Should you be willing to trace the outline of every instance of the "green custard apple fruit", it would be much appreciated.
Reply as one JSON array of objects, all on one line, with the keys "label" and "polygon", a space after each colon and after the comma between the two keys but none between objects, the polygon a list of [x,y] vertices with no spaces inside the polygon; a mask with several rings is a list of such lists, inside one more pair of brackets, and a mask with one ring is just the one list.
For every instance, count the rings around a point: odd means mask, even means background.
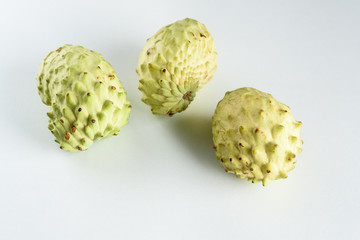
[{"label": "green custard apple fruit", "polygon": [[96,140],[109,137],[115,135],[120,131],[120,127],[127,124],[131,107],[130,103],[126,98],[126,94],[119,79],[111,65],[98,53],[80,46],[65,45],[49,53],[41,63],[37,77],[38,87],[38,91],[43,103],[50,106],[49,119],[49,129],[56,138],[56,142],[60,144],[60,148],[69,151],[87,150]]},{"label": "green custard apple fruit", "polygon": [[216,157],[225,168],[227,172],[233,173],[240,178],[246,178],[254,183],[261,181],[264,186],[273,180],[286,178],[289,171],[293,169],[296,161],[296,155],[300,153],[303,142],[299,137],[302,124],[300,121],[295,121],[288,106],[279,102],[271,95],[252,88],[241,88],[226,93],[225,97],[219,102],[212,119],[212,128],[214,147],[216,153]]},{"label": "green custard apple fruit", "polygon": [[186,109],[194,98],[198,90],[211,80],[216,70],[217,64],[217,54],[214,44],[214,40],[203,23],[187,18],[161,28],[157,33],[147,40],[145,46],[139,56],[139,62],[136,71],[139,76],[139,89],[143,92],[142,101],[150,106],[153,113],[158,114],[171,116]]}]

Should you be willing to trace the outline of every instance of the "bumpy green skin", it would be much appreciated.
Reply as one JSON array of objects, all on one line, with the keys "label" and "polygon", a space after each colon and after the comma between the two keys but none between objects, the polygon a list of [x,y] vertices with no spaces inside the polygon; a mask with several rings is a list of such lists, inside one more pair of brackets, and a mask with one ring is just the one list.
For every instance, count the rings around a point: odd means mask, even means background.
[{"label": "bumpy green skin", "polygon": [[253,182],[257,182],[262,181],[264,186],[273,180],[286,178],[289,171],[293,169],[296,161],[295,156],[300,153],[303,142],[299,138],[300,130],[302,123],[294,120],[289,107],[279,102],[275,99],[271,95],[252,88],[240,88],[231,92],[227,92],[225,96],[218,104],[212,120],[212,127],[214,147],[216,153],[216,157],[225,168],[227,172],[233,173],[240,178],[246,178]]},{"label": "bumpy green skin", "polygon": [[109,137],[115,135],[120,131],[120,127],[127,123],[131,107],[130,103],[126,98],[126,94],[112,66],[98,53],[80,46],[65,45],[51,52],[41,63],[37,77],[38,85],[38,91],[43,103],[50,106],[49,119],[49,129],[56,138],[56,142],[60,144],[60,148],[72,152],[80,150],[87,150],[96,140]]},{"label": "bumpy green skin", "polygon": [[214,40],[204,25],[193,19],[187,18],[164,27],[147,40],[146,44],[139,56],[139,62],[136,71],[140,78],[139,88],[143,93],[142,101],[151,106],[151,110],[155,114],[167,115],[171,116],[186,109],[194,98],[198,90],[211,80],[216,70],[217,54],[214,44]]}]

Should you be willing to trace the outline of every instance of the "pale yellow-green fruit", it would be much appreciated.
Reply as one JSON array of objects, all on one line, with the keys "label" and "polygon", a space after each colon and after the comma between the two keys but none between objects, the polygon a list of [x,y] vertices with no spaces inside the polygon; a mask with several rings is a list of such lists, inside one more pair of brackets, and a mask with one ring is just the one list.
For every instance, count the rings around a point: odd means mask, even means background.
[{"label": "pale yellow-green fruit", "polygon": [[126,98],[126,94],[119,79],[111,65],[98,53],[80,46],[65,45],[55,50],[50,52],[41,63],[37,77],[38,87],[38,91],[43,103],[50,106],[49,119],[49,129],[55,137],[55,141],[60,144],[60,148],[72,152],[82,150],[86,150],[97,140],[110,137],[119,133],[121,126],[127,124],[131,107],[130,103]]},{"label": "pale yellow-green fruit", "polygon": [[279,102],[271,95],[252,88],[241,88],[226,93],[225,96],[218,104],[212,119],[212,128],[214,147],[216,153],[216,157],[225,168],[226,171],[235,174],[240,178],[246,178],[253,182],[262,182],[264,186],[273,180],[286,178],[289,171],[293,169],[296,161],[296,155],[300,153],[303,142],[299,137],[302,124],[300,121],[296,121],[292,115],[289,107]]},{"label": "pale yellow-green fruit", "polygon": [[142,101],[149,105],[154,114],[168,115],[171,116],[186,109],[194,98],[198,90],[211,80],[216,70],[217,64],[217,53],[215,49],[214,40],[203,23],[187,18],[161,28],[157,33],[148,39],[142,51],[139,56],[139,62],[136,71],[139,76],[139,89],[143,92]]}]

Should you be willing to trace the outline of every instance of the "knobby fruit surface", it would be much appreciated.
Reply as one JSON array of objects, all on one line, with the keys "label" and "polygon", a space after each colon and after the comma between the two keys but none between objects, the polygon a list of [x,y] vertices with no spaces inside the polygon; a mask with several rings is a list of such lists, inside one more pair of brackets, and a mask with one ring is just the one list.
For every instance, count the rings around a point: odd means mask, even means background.
[{"label": "knobby fruit surface", "polygon": [[211,80],[216,70],[217,64],[217,53],[215,48],[214,41],[207,29],[202,23],[192,19],[187,18],[161,28],[156,34],[149,38],[139,56],[139,62],[136,71],[139,76],[139,90],[143,91],[142,101],[151,107],[152,113],[171,116],[177,113],[184,111],[193,100],[198,90]]},{"label": "knobby fruit surface", "polygon": [[293,169],[296,161],[296,156],[300,153],[303,142],[300,138],[300,129],[303,123],[295,120],[288,106],[279,102],[271,95],[252,88],[242,88],[226,93],[225,96],[218,104],[212,119],[212,130],[214,146],[216,157],[227,172],[235,174],[240,178],[246,178],[253,182],[261,182],[264,186],[271,182],[271,181],[287,177],[287,173]]},{"label": "knobby fruit surface", "polygon": [[82,150],[86,150],[97,140],[119,134],[120,127],[128,123],[129,114],[131,107],[130,103],[126,98],[126,94],[112,66],[98,53],[80,46],[65,45],[49,53],[41,63],[37,76],[38,92],[43,103],[50,106],[50,111],[48,112],[49,122],[48,128],[55,137],[55,141],[60,144],[60,148],[72,152]]}]

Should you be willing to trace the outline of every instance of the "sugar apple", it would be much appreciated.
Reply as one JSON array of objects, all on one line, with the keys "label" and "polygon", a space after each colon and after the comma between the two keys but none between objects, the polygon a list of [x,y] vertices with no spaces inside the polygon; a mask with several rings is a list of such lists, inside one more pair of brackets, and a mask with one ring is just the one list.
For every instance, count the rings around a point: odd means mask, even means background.
[{"label": "sugar apple", "polygon": [[155,114],[167,115],[171,116],[186,109],[194,98],[198,90],[211,80],[216,70],[217,64],[217,54],[214,44],[214,40],[203,23],[187,18],[161,28],[157,33],[147,40],[145,46],[139,56],[139,62],[136,71],[140,78],[139,83],[139,89],[143,92],[142,101],[151,106],[151,110]]},{"label": "sugar apple", "polygon": [[119,79],[111,65],[98,53],[80,46],[65,45],[47,54],[49,55],[42,61],[37,75],[38,91],[43,103],[50,106],[49,119],[49,129],[56,138],[56,142],[60,144],[60,148],[69,151],[87,150],[92,145],[93,141],[115,135],[120,131],[120,127],[127,123],[131,106],[129,101],[126,98],[126,94]]},{"label": "sugar apple", "polygon": [[303,150],[301,148],[303,143],[299,136],[302,123],[294,120],[289,107],[279,102],[271,95],[252,88],[247,87],[228,92],[225,96],[218,104],[212,119],[212,128],[214,147],[216,153],[216,157],[225,168],[227,172],[233,173],[240,178],[246,178],[254,183],[261,181],[264,186],[273,180],[286,178],[289,171],[293,169],[296,161],[295,157]]}]

